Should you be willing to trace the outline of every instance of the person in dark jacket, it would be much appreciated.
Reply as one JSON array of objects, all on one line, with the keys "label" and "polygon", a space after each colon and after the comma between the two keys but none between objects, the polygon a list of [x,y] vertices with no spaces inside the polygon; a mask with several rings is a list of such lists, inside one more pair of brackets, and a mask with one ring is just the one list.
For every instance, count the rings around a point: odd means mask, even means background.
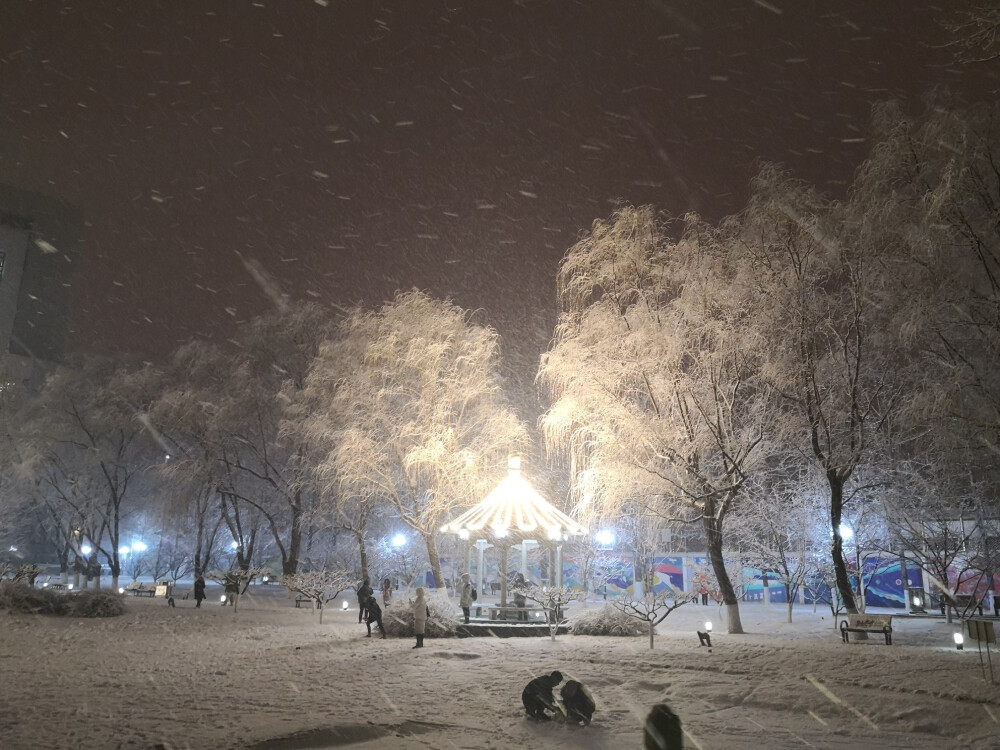
[{"label": "person in dark jacket", "polygon": [[359,616],[358,623],[360,624],[366,617],[366,604],[368,600],[373,594],[373,590],[369,584],[369,580],[365,578],[357,590],[357,597],[359,605]]},{"label": "person in dark jacket", "polygon": [[578,681],[570,679],[562,687],[560,696],[562,704],[565,710],[566,720],[570,723],[576,724],[582,722],[585,726],[589,726],[596,706],[592,696],[584,685]]},{"label": "person in dark jacket", "polygon": [[551,718],[546,711],[558,712],[559,710],[552,690],[562,681],[562,674],[558,671],[554,671],[549,674],[534,678],[525,687],[522,693],[522,701],[528,717],[543,720],[547,720]]},{"label": "person in dark jacket", "polygon": [[645,721],[643,737],[643,750],[683,750],[683,733],[679,717],[665,704],[657,704],[652,707]]},{"label": "person in dark jacket", "polygon": [[206,585],[203,577],[198,576],[194,583],[194,597],[196,601],[196,608],[200,608],[202,601],[206,598],[205,589]]},{"label": "person in dark jacket", "polygon": [[366,617],[365,621],[368,632],[366,637],[371,637],[371,623],[376,623],[383,639],[386,635],[382,620],[382,611],[378,604],[374,595],[370,595],[365,605],[366,613]]}]

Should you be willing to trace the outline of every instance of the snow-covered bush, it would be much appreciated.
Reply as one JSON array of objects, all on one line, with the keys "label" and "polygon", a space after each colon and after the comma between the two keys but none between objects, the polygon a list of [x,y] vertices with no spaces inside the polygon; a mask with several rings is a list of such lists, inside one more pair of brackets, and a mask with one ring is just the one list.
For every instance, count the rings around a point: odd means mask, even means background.
[{"label": "snow-covered bush", "polygon": [[[457,608],[444,591],[437,593],[429,590],[425,596],[430,613],[425,630],[425,638],[446,638],[457,637],[456,628],[458,624]],[[391,606],[383,610],[383,623],[388,637],[413,637],[413,627],[412,598],[397,597]]]},{"label": "snow-covered bush", "polygon": [[72,617],[114,617],[126,614],[126,608],[123,596],[111,590],[97,589],[88,589],[67,597],[68,608],[66,614]]},{"label": "snow-covered bush", "polygon": [[0,585],[0,610],[5,610],[12,614],[40,614],[79,617],[110,617],[123,615],[126,611],[124,598],[114,591],[96,589],[70,593],[58,591],[48,588],[36,588],[23,583],[6,582]]},{"label": "snow-covered bush", "polygon": [[51,589],[31,587],[25,583],[5,582],[0,585],[0,610],[5,610],[12,614],[37,614],[60,615],[67,613],[69,595]]},{"label": "snow-covered bush", "polygon": [[636,636],[645,634],[643,626],[634,618],[609,604],[599,609],[587,610],[573,617],[569,626],[571,634],[575,635],[608,636]]}]

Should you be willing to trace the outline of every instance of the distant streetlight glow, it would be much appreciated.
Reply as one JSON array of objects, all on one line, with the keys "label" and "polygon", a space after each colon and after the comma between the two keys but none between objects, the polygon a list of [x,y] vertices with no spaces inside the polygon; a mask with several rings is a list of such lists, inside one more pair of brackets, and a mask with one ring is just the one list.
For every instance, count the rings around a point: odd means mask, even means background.
[{"label": "distant streetlight glow", "polygon": [[147,545],[140,540],[136,540],[138,541],[133,541],[132,546],[132,552],[142,552],[147,549]]},{"label": "distant streetlight glow", "polygon": [[391,543],[394,547],[399,548],[407,544],[407,539],[405,535],[401,533],[397,533],[391,538]]},{"label": "distant streetlight glow", "polygon": [[848,526],[844,524],[840,524],[839,529],[842,539],[846,541],[851,539],[854,535],[853,529]]},{"label": "distant streetlight glow", "polygon": [[90,545],[84,544],[81,548],[81,553],[86,556],[86,555],[90,555],[92,551],[92,547]]},{"label": "distant streetlight glow", "polygon": [[609,547],[613,546],[616,540],[615,533],[611,530],[606,529],[598,532],[595,536],[595,541],[602,546]]},{"label": "distant streetlight glow", "polygon": [[119,547],[118,551],[120,555],[125,555],[129,554],[130,550],[130,546],[124,546],[124,545]]}]

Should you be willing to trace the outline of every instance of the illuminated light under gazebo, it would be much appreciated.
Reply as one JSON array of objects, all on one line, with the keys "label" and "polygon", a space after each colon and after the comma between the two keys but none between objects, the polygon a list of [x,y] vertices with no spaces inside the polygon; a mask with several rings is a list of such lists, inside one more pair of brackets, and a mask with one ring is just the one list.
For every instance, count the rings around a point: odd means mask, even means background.
[{"label": "illuminated light under gazebo", "polygon": [[485,499],[441,528],[441,532],[455,534],[464,539],[482,539],[496,543],[501,552],[501,606],[506,606],[507,584],[507,551],[515,542],[541,539],[551,542],[561,542],[575,536],[583,536],[588,532],[582,525],[546,501],[520,473],[520,457],[512,456],[508,462],[508,474]]}]

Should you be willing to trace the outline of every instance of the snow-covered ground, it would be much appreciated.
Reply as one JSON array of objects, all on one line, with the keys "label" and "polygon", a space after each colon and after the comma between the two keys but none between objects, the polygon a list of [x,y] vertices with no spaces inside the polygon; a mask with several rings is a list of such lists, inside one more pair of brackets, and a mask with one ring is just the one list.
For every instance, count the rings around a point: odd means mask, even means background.
[{"label": "snow-covered ground", "polygon": [[[583,637],[427,639],[424,650],[412,650],[413,639],[367,639],[354,610],[328,609],[321,625],[314,611],[297,608],[279,587],[267,587],[244,599],[237,611],[209,600],[200,610],[182,599],[171,609],[160,599],[129,599],[127,616],[96,620],[0,614],[0,746],[6,750],[49,748],[254,748],[262,750],[305,748],[502,749],[641,748],[643,720],[651,705],[666,701],[683,720],[686,749],[719,750],[790,748],[975,748],[1000,748],[1000,690],[984,679],[975,643],[958,652],[951,637],[957,627],[939,618],[894,618],[894,645],[887,647],[879,636],[868,643],[843,645],[828,611],[797,608],[793,625],[786,624],[784,606],[743,605],[744,636],[727,635],[715,606],[684,605],[660,625],[652,652],[646,638]],[[525,720],[519,694],[530,678],[555,669],[586,684],[598,702],[593,724],[587,728]],[[712,650],[700,646],[695,633],[707,618],[715,621]],[[993,654],[1000,681],[1000,660]]]}]

